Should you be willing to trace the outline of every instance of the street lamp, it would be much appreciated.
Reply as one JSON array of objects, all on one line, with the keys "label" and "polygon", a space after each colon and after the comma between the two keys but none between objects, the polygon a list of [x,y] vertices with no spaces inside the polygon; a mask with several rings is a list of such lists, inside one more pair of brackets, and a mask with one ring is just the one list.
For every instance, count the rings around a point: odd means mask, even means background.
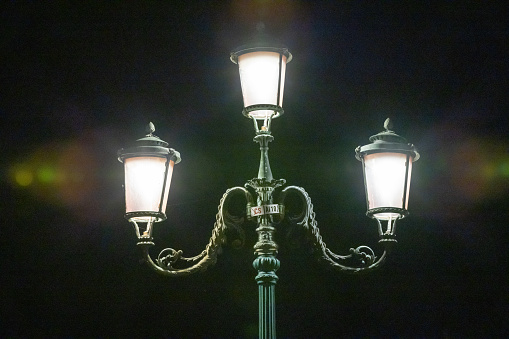
[{"label": "street lamp", "polygon": [[[198,256],[184,257],[182,251],[169,248],[163,249],[154,261],[148,251],[154,244],[152,236],[153,223],[166,220],[165,210],[173,168],[180,160],[180,154],[154,135],[155,127],[150,122],[147,136],[137,140],[135,147],[119,150],[119,160],[124,163],[125,171],[126,217],[134,226],[144,258],[151,268],[163,275],[174,277],[188,275],[205,269],[216,262],[219,249],[226,241],[226,231],[237,231],[240,238],[243,242],[242,218],[230,215],[227,208],[229,200],[236,195],[241,195],[246,202],[246,218],[257,224],[258,240],[254,246],[255,256],[253,266],[258,272],[255,278],[259,287],[259,338],[275,338],[275,286],[278,279],[276,272],[281,264],[277,258],[278,246],[274,239],[276,228],[284,218],[305,229],[308,233],[321,258],[336,270],[353,273],[369,271],[379,266],[384,262],[388,252],[395,243],[395,223],[408,215],[408,202],[412,163],[418,160],[419,155],[414,146],[392,131],[391,123],[388,118],[384,123],[385,131],[370,137],[371,144],[356,148],[356,158],[362,162],[367,204],[367,216],[377,219],[380,241],[384,248],[383,254],[377,257],[371,248],[364,246],[350,249],[349,255],[337,255],[327,248],[320,235],[310,197],[302,187],[294,186],[283,187],[286,183],[284,179],[274,179],[269,164],[268,145],[273,139],[271,132],[271,120],[283,114],[282,103],[286,65],[293,58],[286,47],[261,44],[243,46],[231,54],[231,61],[238,63],[244,101],[243,114],[253,121],[255,130],[254,141],[260,144],[260,162],[258,176],[246,182],[245,187],[234,187],[227,190],[220,201],[211,238],[205,249]],[[285,213],[285,202],[288,195],[295,195],[300,198],[303,207],[301,213],[290,215]],[[139,224],[146,224],[145,231],[140,233]],[[388,222],[384,231],[381,221]],[[353,267],[344,263],[353,262]]]},{"label": "street lamp", "polygon": [[[384,124],[385,131],[379,133],[369,138],[372,143],[361,147],[356,147],[356,158],[362,162],[367,204],[367,216],[377,220],[379,227],[380,242],[395,242],[395,230],[396,220],[401,219],[408,215],[408,201],[411,177],[412,163],[419,159],[419,154],[416,150],[414,145],[407,143],[405,138],[398,135],[391,130],[392,126],[391,120],[387,119]],[[387,227],[385,233],[382,229],[381,220],[387,221]]]},{"label": "street lamp", "polygon": [[269,119],[277,117],[284,113],[282,107],[286,64],[291,61],[292,57],[287,48],[283,46],[277,47],[272,47],[266,44],[253,44],[240,47],[236,52],[232,52],[230,57],[231,61],[239,65],[239,70],[244,103],[243,115],[264,121],[265,127]]},{"label": "street lamp", "polygon": [[137,222],[147,223],[146,231],[143,234],[144,237],[151,237],[152,227],[153,223],[162,221],[166,219],[166,206],[173,170],[174,164],[180,162],[180,155],[177,151],[166,147],[169,144],[152,134],[155,132],[155,127],[151,122],[147,127],[148,134],[144,137],[137,140],[134,146],[126,149],[122,149],[118,151],[119,161],[124,162],[125,172],[125,193],[126,211],[125,218],[134,224],[138,238],[140,234]]}]

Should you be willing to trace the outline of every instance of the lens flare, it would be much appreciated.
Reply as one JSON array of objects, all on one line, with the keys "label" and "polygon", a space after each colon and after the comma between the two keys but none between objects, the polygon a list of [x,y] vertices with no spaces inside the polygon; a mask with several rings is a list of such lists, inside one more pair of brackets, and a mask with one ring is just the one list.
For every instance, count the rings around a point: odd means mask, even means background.
[{"label": "lens flare", "polygon": [[509,171],[509,160],[506,151],[507,147],[498,142],[485,138],[472,138],[468,140],[463,140],[460,144],[455,147],[455,151],[450,158],[450,172],[451,178],[450,183],[461,197],[460,201],[466,199],[474,202],[480,202],[486,199],[494,199],[505,193],[508,185]]},{"label": "lens flare", "polygon": [[499,169],[500,175],[504,177],[509,177],[509,159],[506,159],[500,164]]},{"label": "lens flare", "polygon": [[[67,208],[76,215],[85,219],[107,218],[111,208],[123,205],[120,187],[122,180],[122,172],[115,158],[116,151],[119,147],[112,140],[116,135],[109,130],[99,131],[86,131],[79,137],[73,140],[50,142],[39,147],[22,159],[9,167],[9,178],[10,184],[19,189],[24,189],[38,199],[46,203]],[[119,173],[113,176],[109,173]],[[119,192],[119,196],[113,192]],[[116,187],[115,191],[112,187]]]},{"label": "lens flare", "polygon": [[14,172],[14,177],[15,181],[19,186],[26,187],[32,184],[34,177],[33,173],[30,170],[26,169],[16,169]]},{"label": "lens flare", "polygon": [[50,165],[44,165],[37,169],[37,177],[40,183],[45,184],[51,184],[55,182],[57,177],[56,169]]}]

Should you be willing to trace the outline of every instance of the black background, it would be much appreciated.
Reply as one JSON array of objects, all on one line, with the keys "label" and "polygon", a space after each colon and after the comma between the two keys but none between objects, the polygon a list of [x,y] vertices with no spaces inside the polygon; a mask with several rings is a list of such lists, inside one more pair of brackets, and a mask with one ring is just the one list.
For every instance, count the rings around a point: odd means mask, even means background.
[{"label": "black background", "polygon": [[[505,2],[346,2],[260,1],[218,2],[10,2],[2,5],[0,15],[1,222],[0,333],[1,337],[256,337],[258,302],[251,242],[239,251],[226,247],[217,264],[206,272],[177,280],[160,277],[140,263],[133,230],[123,217],[122,165],[116,160],[116,151],[143,135],[148,120],[156,124],[156,134],[182,153],[182,163],[175,167],[165,222],[155,226],[156,248],[181,248],[188,257],[199,253],[208,242],[219,200],[227,187],[240,186],[257,175],[259,155],[251,122],[241,115],[242,99],[237,67],[229,61],[229,52],[250,37],[258,22],[264,22],[268,32],[284,41],[295,57],[287,69],[283,116],[274,121],[270,156],[273,175],[305,188],[312,198],[323,238],[332,250],[345,255],[351,246],[372,245],[379,254],[375,222],[364,216],[365,202],[361,168],[352,151],[381,129],[386,116],[394,119],[394,130],[418,147],[422,157],[413,167],[409,217],[398,224],[398,247],[382,269],[364,276],[346,276],[316,262],[305,245],[294,249],[281,237],[279,281],[276,292],[279,337],[415,337],[506,336],[509,305],[508,269],[509,107],[508,14]],[[254,225],[247,224],[246,233],[253,234]]]}]

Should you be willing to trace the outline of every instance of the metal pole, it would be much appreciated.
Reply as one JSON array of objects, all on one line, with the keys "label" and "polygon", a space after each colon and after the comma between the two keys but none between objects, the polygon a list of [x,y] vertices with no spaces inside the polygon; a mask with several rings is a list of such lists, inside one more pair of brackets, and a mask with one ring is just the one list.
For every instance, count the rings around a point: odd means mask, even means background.
[{"label": "metal pole", "polygon": [[[259,271],[255,279],[257,281],[259,293],[259,339],[276,339],[275,292],[275,288],[278,278],[276,272],[280,265],[280,261],[276,258],[278,247],[274,240],[275,229],[273,225],[273,217],[269,214],[265,214],[257,217],[257,222],[258,226],[256,230],[258,234],[258,240],[254,246],[255,255],[257,256],[253,262],[253,267]],[[248,182],[248,185],[252,187],[257,193],[257,206],[272,205],[273,200],[272,196],[274,189],[284,183],[284,180],[273,180],[268,157],[268,143],[273,140],[270,131],[260,132],[253,141],[259,142],[261,155],[258,177]]]},{"label": "metal pole", "polygon": [[259,297],[259,339],[276,339],[276,334],[275,298],[275,288],[278,278],[275,272],[280,267],[280,261],[276,258],[277,250],[277,245],[273,242],[272,237],[274,230],[273,226],[265,225],[261,225],[257,229],[260,238],[254,248],[258,256],[253,263],[253,267],[259,271],[255,279],[258,283]]},{"label": "metal pole", "polygon": [[268,144],[274,139],[269,133],[265,134],[261,133],[255,136],[254,141],[260,143],[260,162],[258,176],[259,179],[265,179],[270,182],[273,178],[270,166],[268,154],[269,149]]}]

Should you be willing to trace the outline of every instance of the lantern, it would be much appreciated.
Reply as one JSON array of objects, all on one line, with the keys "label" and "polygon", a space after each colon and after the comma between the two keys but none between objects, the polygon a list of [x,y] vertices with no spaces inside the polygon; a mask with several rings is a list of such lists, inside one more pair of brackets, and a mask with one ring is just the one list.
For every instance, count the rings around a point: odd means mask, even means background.
[{"label": "lantern", "polygon": [[150,123],[147,128],[148,133],[145,137],[138,139],[133,147],[125,149],[118,150],[119,161],[124,163],[125,173],[125,191],[126,211],[125,218],[130,221],[151,223],[162,221],[166,219],[165,211],[171,180],[174,165],[180,161],[180,154],[176,151],[167,147],[168,143],[164,141],[152,134],[155,130],[154,124]]},{"label": "lantern", "polygon": [[239,65],[239,70],[244,103],[243,115],[259,120],[265,120],[277,117],[284,113],[282,108],[286,65],[291,60],[292,56],[286,47],[270,47],[270,44],[261,43],[257,43],[252,45],[246,45],[241,47],[235,52],[231,53],[230,58],[233,62]]},{"label": "lantern", "polygon": [[412,144],[407,143],[406,139],[398,135],[391,130],[391,123],[388,118],[384,124],[385,131],[370,137],[369,140],[373,143],[356,148],[356,156],[358,160],[362,161],[367,204],[367,215],[378,220],[388,220],[390,225],[390,221],[402,218],[408,215],[408,201],[411,177],[412,163],[419,159],[419,154],[416,149]]}]

